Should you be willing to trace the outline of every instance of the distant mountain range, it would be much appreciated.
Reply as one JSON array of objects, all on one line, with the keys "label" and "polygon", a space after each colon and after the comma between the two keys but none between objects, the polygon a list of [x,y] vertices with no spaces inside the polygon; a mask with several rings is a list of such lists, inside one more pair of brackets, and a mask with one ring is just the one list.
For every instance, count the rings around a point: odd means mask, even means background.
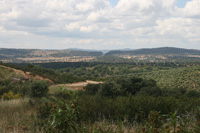
[{"label": "distant mountain range", "polygon": [[157,62],[170,61],[168,62],[175,61],[200,61],[200,50],[190,49],[179,48],[171,47],[160,47],[162,48],[158,48],[140,49],[124,51],[118,50],[111,51],[105,54],[105,56],[117,56],[123,58],[132,60],[137,61]]},{"label": "distant mountain range", "polygon": [[107,49],[103,50],[89,49],[85,49],[73,48],[69,48],[69,50],[83,51],[93,51],[100,52],[104,53],[104,54],[109,52],[112,51],[129,51],[133,49],[127,48],[114,50],[105,50]]},{"label": "distant mountain range", "polygon": [[124,61],[132,60],[135,61],[161,61],[165,60],[169,61],[187,59],[192,59],[199,60],[200,58],[200,50],[191,49],[187,49],[171,47],[163,47],[159,48],[139,49],[134,50],[128,49],[114,50],[108,51],[110,50],[106,50],[84,49],[80,49],[74,48],[63,50],[50,50],[28,49],[12,49],[0,48],[0,61],[7,62],[30,62],[34,63],[47,62],[82,62],[95,61],[106,62],[110,62],[114,61],[115,62],[119,61],[121,62],[124,58]]},{"label": "distant mountain range", "polygon": [[159,54],[163,55],[168,54],[172,54],[183,55],[187,54],[200,55],[200,50],[188,49],[179,48],[171,47],[162,47],[160,48],[154,48],[144,49],[128,50],[124,51],[120,50],[109,51],[111,52],[106,53],[106,55],[136,55],[140,54],[147,55],[154,55]]},{"label": "distant mountain range", "polygon": [[64,62],[83,61],[87,61],[103,55],[103,53],[98,51],[87,51],[69,50],[70,49],[64,50],[48,50],[30,49],[12,49],[0,48],[0,60],[1,60],[5,62],[44,62],[60,62],[58,61]]}]

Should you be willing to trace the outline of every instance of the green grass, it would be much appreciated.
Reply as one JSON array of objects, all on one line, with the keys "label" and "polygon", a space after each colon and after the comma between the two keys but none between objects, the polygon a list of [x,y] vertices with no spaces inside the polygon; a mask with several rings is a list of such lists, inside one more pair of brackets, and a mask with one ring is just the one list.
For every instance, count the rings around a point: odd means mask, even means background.
[{"label": "green grass", "polygon": [[49,92],[47,93],[52,94],[61,93],[62,92],[61,88],[64,88],[69,91],[77,91],[75,90],[71,87],[68,86],[68,84],[58,84],[56,85],[51,85],[49,88]]}]

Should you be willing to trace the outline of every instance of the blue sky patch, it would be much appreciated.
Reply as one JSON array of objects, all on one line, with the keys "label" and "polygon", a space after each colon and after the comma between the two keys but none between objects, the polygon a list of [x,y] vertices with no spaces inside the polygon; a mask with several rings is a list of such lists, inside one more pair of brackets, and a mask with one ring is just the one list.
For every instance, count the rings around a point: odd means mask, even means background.
[{"label": "blue sky patch", "polygon": [[[180,8],[184,8],[187,2],[192,0],[178,0],[177,2],[177,6]],[[120,0],[109,0],[109,2],[110,2],[112,6],[116,6],[119,1]]]},{"label": "blue sky patch", "polygon": [[192,1],[190,0],[178,0],[177,2],[177,6],[180,8],[184,8],[187,2]]},{"label": "blue sky patch", "polygon": [[109,2],[110,2],[112,6],[116,6],[119,1],[120,0],[109,0]]}]

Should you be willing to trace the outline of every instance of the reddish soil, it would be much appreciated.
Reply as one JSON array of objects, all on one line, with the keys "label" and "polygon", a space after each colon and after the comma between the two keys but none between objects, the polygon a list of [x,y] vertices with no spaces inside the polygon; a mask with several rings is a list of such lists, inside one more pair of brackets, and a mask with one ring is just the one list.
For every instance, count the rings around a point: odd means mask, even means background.
[{"label": "reddish soil", "polygon": [[38,75],[33,76],[32,74],[31,76],[31,72],[26,72],[26,73],[21,70],[19,70],[12,68],[1,65],[0,66],[2,67],[13,70],[14,71],[16,75],[20,75],[21,76],[25,79],[40,80],[45,80],[51,84],[53,84],[53,81],[47,78],[42,77]]}]

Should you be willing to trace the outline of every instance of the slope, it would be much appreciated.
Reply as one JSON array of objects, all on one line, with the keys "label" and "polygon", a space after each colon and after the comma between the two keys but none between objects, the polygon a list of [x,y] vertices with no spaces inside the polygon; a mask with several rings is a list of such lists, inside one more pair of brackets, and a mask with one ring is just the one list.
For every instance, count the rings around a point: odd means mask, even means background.
[{"label": "slope", "polygon": [[45,80],[50,83],[53,84],[53,80],[52,82],[50,79],[42,77],[38,75],[33,75],[29,72],[25,72],[21,70],[13,69],[15,68],[8,67],[1,65],[0,66],[0,80],[11,79],[16,79],[23,80],[21,79],[26,80]]}]

